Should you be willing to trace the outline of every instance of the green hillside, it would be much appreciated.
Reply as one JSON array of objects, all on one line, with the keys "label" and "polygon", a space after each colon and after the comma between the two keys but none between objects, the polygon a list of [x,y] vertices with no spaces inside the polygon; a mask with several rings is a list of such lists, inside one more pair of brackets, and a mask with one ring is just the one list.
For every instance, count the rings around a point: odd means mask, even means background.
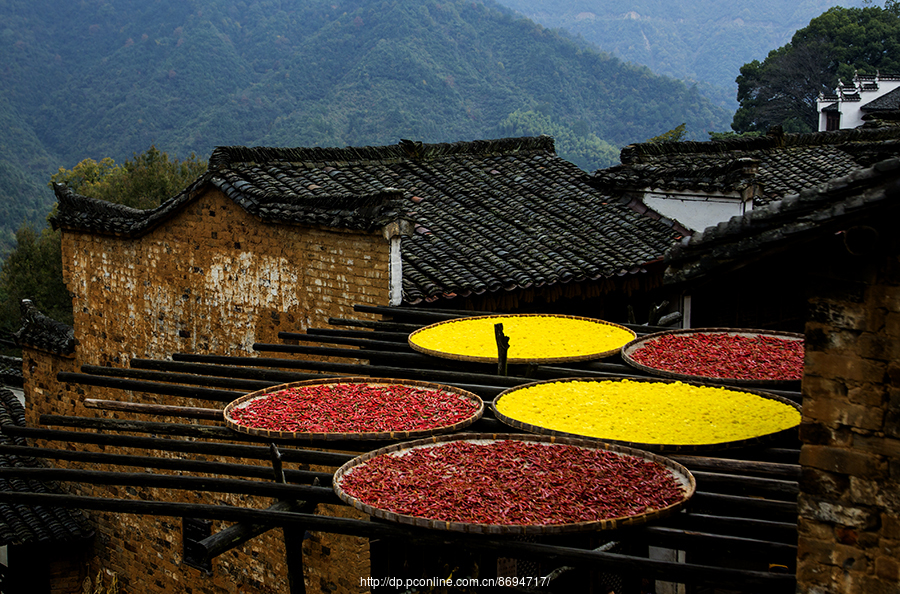
[{"label": "green hillside", "polygon": [[608,165],[618,146],[656,136],[684,122],[691,137],[706,138],[707,131],[728,130],[732,113],[709,102],[694,88],[596,50],[566,34],[548,30],[492,2],[413,0],[184,0],[180,2],[146,2],[135,0],[8,0],[0,4],[0,74],[3,157],[0,166],[0,194],[12,210],[0,222],[0,243],[29,215],[46,212],[52,199],[45,183],[58,167],[70,168],[83,159],[111,157],[120,162],[153,145],[177,157],[208,156],[216,145],[336,146],[394,144],[401,138],[438,142],[549,132],[559,139],[557,150],[587,170]]},{"label": "green hillside", "polygon": [[834,6],[857,7],[865,4],[865,0],[760,0],[750,3],[736,3],[731,0],[702,0],[691,2],[664,0],[636,0],[625,5],[604,0],[497,0],[547,27],[564,29],[627,61],[646,65],[656,73],[683,79],[700,81],[705,93],[731,109],[737,108],[735,79],[741,66],[756,59],[763,60],[771,50],[788,43],[795,30],[807,26],[810,20]]}]

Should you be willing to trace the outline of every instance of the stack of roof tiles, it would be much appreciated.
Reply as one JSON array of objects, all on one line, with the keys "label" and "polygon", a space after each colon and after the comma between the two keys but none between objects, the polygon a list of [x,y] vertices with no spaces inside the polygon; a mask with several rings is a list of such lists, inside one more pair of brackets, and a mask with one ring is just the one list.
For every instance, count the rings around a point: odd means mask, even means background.
[{"label": "stack of roof tiles", "polygon": [[[94,531],[82,511],[49,507],[41,505],[28,505],[5,503],[0,505],[0,545],[13,545],[79,542],[92,536]],[[12,391],[0,387],[0,425],[10,425],[25,426],[25,410]],[[63,493],[58,484],[12,478],[0,478],[0,490],[45,493]],[[43,467],[43,462],[31,457],[12,454],[0,454],[0,468],[25,467]],[[0,445],[28,446],[24,438],[8,436],[0,431]]]},{"label": "stack of roof tiles", "polygon": [[336,149],[304,148],[297,149],[220,147],[211,155],[208,172],[178,196],[151,211],[134,211],[74,195],[58,187],[59,209],[53,225],[69,229],[134,236],[147,232],[193,199],[209,183],[248,211],[266,221],[371,230],[394,220],[409,220],[413,231],[402,243],[404,302],[410,304],[437,299],[601,279],[639,272],[644,264],[658,260],[679,235],[665,219],[657,220],[637,213],[590,185],[586,173],[556,155],[552,138],[540,137],[437,144],[404,141],[392,146]]},{"label": "stack of roof tiles", "polygon": [[[784,134],[773,131],[765,136],[706,142],[650,143],[629,145],[621,151],[622,165],[595,172],[592,179],[596,187],[611,193],[647,189],[694,190],[702,192],[735,192],[756,184],[760,191],[754,206],[761,206],[807,188],[815,187],[900,153],[900,130],[894,127],[881,127],[806,134]],[[753,172],[750,163],[757,164],[757,171]]]}]

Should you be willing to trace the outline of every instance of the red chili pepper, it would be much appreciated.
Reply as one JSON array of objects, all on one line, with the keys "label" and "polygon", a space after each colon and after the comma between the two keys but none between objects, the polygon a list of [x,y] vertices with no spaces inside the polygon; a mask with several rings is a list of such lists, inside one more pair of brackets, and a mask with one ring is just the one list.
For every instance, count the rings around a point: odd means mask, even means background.
[{"label": "red chili pepper", "polygon": [[243,406],[231,410],[231,419],[240,426],[277,431],[316,433],[385,432],[424,430],[450,426],[470,418],[478,408],[477,403],[456,393],[395,384],[388,389],[361,383],[337,383],[312,386],[298,386],[264,395]]},{"label": "red chili pepper", "polygon": [[796,380],[802,377],[804,346],[803,340],[794,340],[765,335],[751,336],[722,333],[697,333],[693,334],[668,334],[645,342],[630,355],[637,362],[646,366],[670,372],[703,377],[751,380]]},{"label": "red chili pepper", "polygon": [[346,493],[371,506],[396,513],[444,521],[496,524],[554,524],[593,521],[637,515],[682,501],[683,490],[669,471],[659,464],[636,457],[560,444],[548,445],[509,440],[487,443],[451,442],[432,447],[408,450],[400,455],[381,455],[354,467],[342,477],[340,486]]}]

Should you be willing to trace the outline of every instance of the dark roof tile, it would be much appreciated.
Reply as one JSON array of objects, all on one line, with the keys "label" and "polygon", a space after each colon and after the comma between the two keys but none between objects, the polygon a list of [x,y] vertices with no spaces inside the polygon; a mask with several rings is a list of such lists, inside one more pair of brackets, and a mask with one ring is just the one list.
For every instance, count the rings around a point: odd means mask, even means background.
[{"label": "dark roof tile", "polygon": [[[41,505],[0,504],[0,545],[11,545],[57,543],[77,543],[93,536],[93,530],[88,520],[80,510],[54,508]],[[24,408],[12,391],[0,387],[0,425],[25,426]],[[57,483],[15,479],[0,479],[0,490],[45,493],[63,493]],[[0,467],[44,467],[44,462],[35,458],[4,453],[0,458]],[[24,438],[8,436],[0,432],[0,445],[28,445]]]}]

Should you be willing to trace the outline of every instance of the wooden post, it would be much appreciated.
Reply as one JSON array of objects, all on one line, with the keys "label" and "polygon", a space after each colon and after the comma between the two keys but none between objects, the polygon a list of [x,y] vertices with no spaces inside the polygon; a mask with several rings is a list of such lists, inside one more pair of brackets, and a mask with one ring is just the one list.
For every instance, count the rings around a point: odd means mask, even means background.
[{"label": "wooden post", "polygon": [[[302,526],[286,525],[282,528],[285,545],[286,564],[288,569],[289,594],[306,594],[305,584],[302,547],[304,535],[306,531]],[[284,484],[285,478],[282,466],[281,454],[276,444],[270,444],[275,482]]]},{"label": "wooden post", "polygon": [[509,338],[503,332],[503,324],[499,323],[494,325],[495,331],[495,336],[498,348],[498,375],[506,376],[508,372],[507,367],[507,358],[509,346]]}]

